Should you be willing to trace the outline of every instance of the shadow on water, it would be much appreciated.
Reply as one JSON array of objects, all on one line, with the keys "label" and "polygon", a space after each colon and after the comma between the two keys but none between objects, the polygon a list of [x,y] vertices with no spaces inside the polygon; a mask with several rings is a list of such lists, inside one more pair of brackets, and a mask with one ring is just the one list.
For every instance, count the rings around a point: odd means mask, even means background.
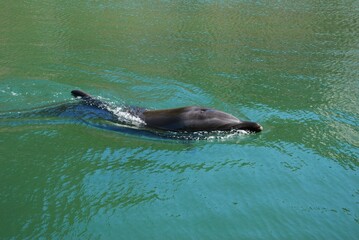
[{"label": "shadow on water", "polygon": [[237,136],[248,134],[244,131],[238,130],[234,130],[230,132],[223,132],[219,131],[213,132],[207,132],[203,131],[199,132],[174,132],[157,130],[148,128],[135,117],[126,111],[126,106],[121,107],[109,106],[109,108],[104,109],[78,102],[70,102],[33,109],[26,111],[0,113],[0,125],[5,126],[36,125],[49,125],[72,124],[83,125],[105,130],[118,132],[123,134],[132,135],[136,135],[147,138],[164,140],[168,139],[184,141],[205,140],[223,140],[233,138]]}]

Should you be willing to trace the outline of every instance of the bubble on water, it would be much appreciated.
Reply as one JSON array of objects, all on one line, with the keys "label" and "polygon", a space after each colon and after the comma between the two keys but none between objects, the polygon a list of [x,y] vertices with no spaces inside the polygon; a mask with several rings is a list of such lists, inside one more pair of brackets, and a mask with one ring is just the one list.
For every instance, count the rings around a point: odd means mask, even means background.
[{"label": "bubble on water", "polygon": [[209,131],[187,132],[158,132],[158,135],[165,136],[165,137],[180,140],[185,140],[198,141],[202,140],[213,141],[224,141],[237,138],[241,136],[250,134],[249,132],[242,130],[233,130],[229,131]]}]

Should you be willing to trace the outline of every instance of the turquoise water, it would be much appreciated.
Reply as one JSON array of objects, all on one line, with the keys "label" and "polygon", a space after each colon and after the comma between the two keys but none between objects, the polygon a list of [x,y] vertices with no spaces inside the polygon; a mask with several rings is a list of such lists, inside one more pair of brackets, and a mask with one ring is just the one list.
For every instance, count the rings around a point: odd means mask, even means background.
[{"label": "turquoise water", "polygon": [[[359,1],[70,1],[25,1],[21,3],[5,0],[0,5],[0,239],[359,239],[359,144],[358,109],[359,83]],[[259,122],[265,130],[258,134],[231,134],[201,138],[170,138],[111,124],[73,100],[69,92],[77,87],[110,102],[115,106],[133,105],[154,109],[196,105],[211,107],[230,113],[242,119]]]}]

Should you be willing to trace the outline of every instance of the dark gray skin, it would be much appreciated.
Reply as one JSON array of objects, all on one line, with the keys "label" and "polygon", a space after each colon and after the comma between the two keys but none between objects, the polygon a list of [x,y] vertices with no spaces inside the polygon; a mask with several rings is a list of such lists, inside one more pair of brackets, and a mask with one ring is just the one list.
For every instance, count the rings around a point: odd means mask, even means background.
[{"label": "dark gray skin", "polygon": [[[242,121],[235,117],[227,113],[213,109],[194,106],[160,110],[149,110],[141,108],[133,108],[128,111],[137,116],[146,123],[146,127],[168,131],[185,131],[189,132],[202,131],[219,131],[242,130],[252,132],[259,132],[263,130],[262,126],[254,122]],[[100,107],[106,106],[106,103],[105,103],[90,96],[90,95],[79,90],[75,90],[71,92],[73,96],[80,97],[89,104]]]},{"label": "dark gray skin", "polygon": [[179,108],[160,110],[147,110],[142,113],[142,118],[147,126],[163,130],[180,131],[187,131],[191,132],[198,131],[229,131],[235,129],[256,132],[260,132],[263,128],[258,123],[242,121],[227,113],[213,109],[193,106]]}]

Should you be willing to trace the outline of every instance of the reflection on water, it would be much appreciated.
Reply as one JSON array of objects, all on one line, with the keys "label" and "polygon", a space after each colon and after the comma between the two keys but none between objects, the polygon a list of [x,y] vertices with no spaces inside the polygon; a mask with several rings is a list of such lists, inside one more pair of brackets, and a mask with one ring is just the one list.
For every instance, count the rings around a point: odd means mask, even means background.
[{"label": "reflection on water", "polygon": [[[209,239],[213,238],[242,239],[356,239],[358,235],[358,133],[358,38],[358,1],[197,1],[28,1],[21,3],[5,0],[0,3],[0,182],[0,238],[99,239],[141,239],[182,238]],[[193,137],[201,141],[187,141],[187,135],[165,135],[113,123],[115,115],[70,101],[69,92],[76,87],[111,100],[121,107],[126,104],[156,109],[193,105],[209,106],[230,113],[240,118],[260,122],[266,130],[260,134],[200,135]]]},{"label": "reflection on water", "polygon": [[[204,143],[198,145],[162,144],[147,140],[134,142],[120,136],[103,135],[100,142],[96,138],[92,141],[83,141],[84,137],[98,137],[102,134],[92,133],[83,127],[58,128],[57,134],[49,134],[47,126],[34,132],[25,130],[26,137],[20,144],[10,136],[9,141],[17,144],[22,151],[18,156],[26,156],[25,147],[31,146],[30,142],[41,140],[45,137],[48,141],[38,148],[37,154],[32,156],[32,161],[26,164],[28,171],[21,189],[13,183],[5,188],[9,200],[15,192],[32,203],[28,208],[28,213],[40,213],[30,217],[23,212],[22,216],[32,220],[23,225],[22,234],[27,232],[33,237],[48,235],[62,237],[68,234],[83,234],[87,237],[92,234],[100,234],[95,228],[90,231],[86,228],[92,224],[105,224],[109,228],[115,227],[113,220],[125,217],[139,217],[142,213],[136,213],[136,209],[143,209],[146,217],[173,215],[173,221],[199,220],[196,214],[207,209],[204,215],[218,220],[218,215],[210,213],[224,212],[229,219],[238,219],[241,224],[246,223],[239,219],[255,220],[254,216],[280,216],[287,220],[279,224],[294,232],[298,222],[289,221],[292,213],[315,212],[322,212],[330,219],[341,217],[342,207],[348,204],[340,201],[331,201],[317,204],[299,201],[301,194],[306,194],[313,201],[318,201],[331,193],[316,181],[320,179],[325,182],[329,177],[334,179],[330,182],[341,188],[336,190],[340,194],[345,194],[346,182],[342,176],[335,176],[337,171],[318,172],[313,166],[322,167],[323,163],[328,164],[327,160],[305,148],[283,142],[277,144],[277,149],[254,146],[250,142],[238,148],[235,143],[226,143],[222,145],[211,145]],[[12,162],[4,169],[25,169],[20,164]],[[67,141],[67,152],[63,152],[59,146],[55,148],[50,145],[61,146],[62,141]],[[39,152],[51,147],[54,152],[44,156]],[[195,205],[199,210],[192,209],[193,215],[182,208]],[[296,178],[284,178],[287,168]],[[254,194],[261,194],[262,198],[252,204],[251,200],[256,199]],[[54,234],[50,229],[67,229]],[[346,211],[355,218],[353,211],[349,206]],[[175,228],[173,234],[181,234],[179,228]],[[113,142],[103,141],[107,138],[112,138]],[[11,177],[11,170],[4,176]],[[32,186],[32,179],[36,179],[36,184]],[[260,212],[270,209],[269,213]],[[203,203],[207,208],[200,207]]]}]

